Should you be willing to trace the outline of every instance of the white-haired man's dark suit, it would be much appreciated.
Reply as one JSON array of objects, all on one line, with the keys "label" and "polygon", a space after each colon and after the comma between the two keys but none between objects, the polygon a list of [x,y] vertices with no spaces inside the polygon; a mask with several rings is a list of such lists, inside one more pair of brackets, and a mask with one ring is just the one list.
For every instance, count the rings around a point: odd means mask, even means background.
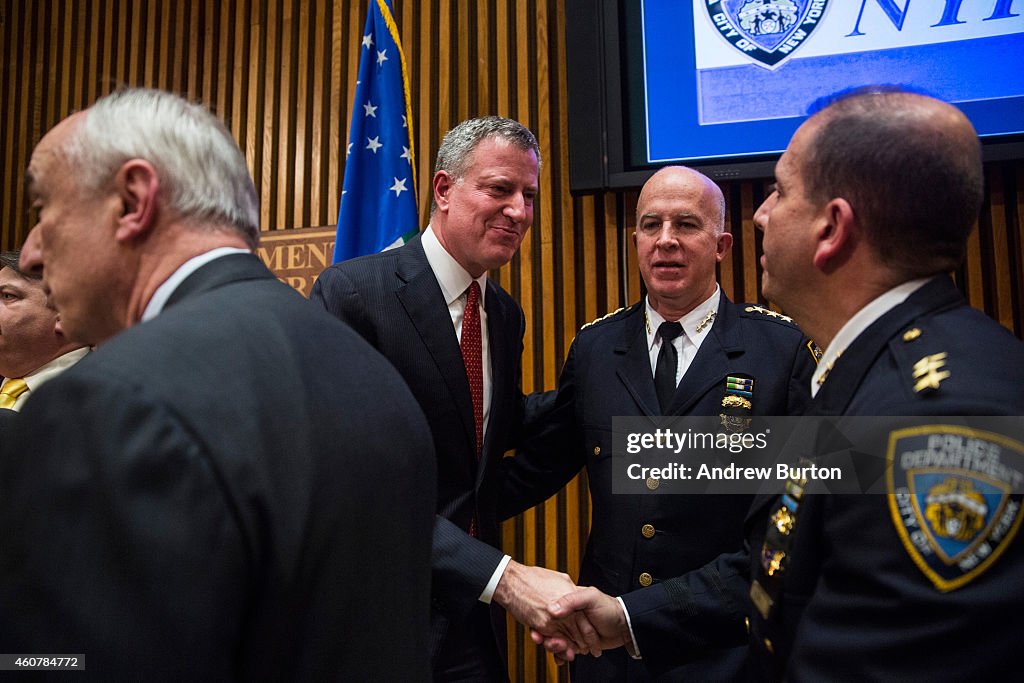
[{"label": "white-haired man's dark suit", "polygon": [[356,334],[287,287],[250,254],[232,254],[209,262],[184,279],[160,314],[109,339],[75,367],[41,387],[0,443],[0,652],[84,654],[87,677],[102,680],[425,680],[428,676],[429,533],[433,525],[435,472],[428,428],[419,409],[395,370]]}]

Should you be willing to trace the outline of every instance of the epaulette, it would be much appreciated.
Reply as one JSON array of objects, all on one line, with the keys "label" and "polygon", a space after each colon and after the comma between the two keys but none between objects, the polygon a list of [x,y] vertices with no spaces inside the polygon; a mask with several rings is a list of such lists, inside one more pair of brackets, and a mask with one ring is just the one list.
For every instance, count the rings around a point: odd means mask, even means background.
[{"label": "epaulette", "polygon": [[581,331],[614,316],[619,313],[627,309],[627,307],[621,307],[616,310],[606,314],[590,322],[583,325],[580,329]]},{"label": "epaulette", "polygon": [[747,305],[744,309],[745,312],[750,313],[759,313],[763,315],[789,323],[793,323],[793,319],[789,317],[758,305]]},{"label": "epaulette", "polygon": [[918,346],[917,342],[922,336],[922,329],[917,326],[911,326],[900,335],[900,339],[908,352],[917,347],[916,353],[909,353],[905,356],[911,362],[909,382],[915,394],[923,396],[938,392],[943,382],[951,376],[951,371],[947,365],[948,354],[944,351],[939,353],[930,354],[924,353],[925,349]]}]

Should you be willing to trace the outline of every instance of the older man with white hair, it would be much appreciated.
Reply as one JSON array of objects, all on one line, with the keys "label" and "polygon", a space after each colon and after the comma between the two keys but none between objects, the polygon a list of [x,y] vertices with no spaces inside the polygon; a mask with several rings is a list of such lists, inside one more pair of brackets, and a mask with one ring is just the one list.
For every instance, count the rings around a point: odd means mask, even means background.
[{"label": "older man with white hair", "polygon": [[[0,605],[0,649],[6,652],[83,653],[88,674],[105,680],[370,679],[415,680],[426,678],[430,539],[435,476],[426,421],[396,371],[358,336],[279,281],[251,252],[258,242],[257,196],[241,152],[223,124],[201,107],[157,90],[129,90],[108,96],[56,126],[35,148],[29,168],[31,202],[40,216],[20,255],[23,269],[42,273],[67,335],[98,346],[88,358],[39,390],[0,447]],[[367,571],[367,560],[387,552],[388,560]]]}]

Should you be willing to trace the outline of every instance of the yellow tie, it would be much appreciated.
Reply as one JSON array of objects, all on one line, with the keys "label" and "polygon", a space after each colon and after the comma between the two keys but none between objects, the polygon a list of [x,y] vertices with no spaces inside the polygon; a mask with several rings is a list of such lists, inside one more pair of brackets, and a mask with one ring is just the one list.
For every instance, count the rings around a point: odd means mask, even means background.
[{"label": "yellow tie", "polygon": [[28,390],[28,386],[23,379],[9,379],[0,390],[0,409],[13,409],[18,398]]}]

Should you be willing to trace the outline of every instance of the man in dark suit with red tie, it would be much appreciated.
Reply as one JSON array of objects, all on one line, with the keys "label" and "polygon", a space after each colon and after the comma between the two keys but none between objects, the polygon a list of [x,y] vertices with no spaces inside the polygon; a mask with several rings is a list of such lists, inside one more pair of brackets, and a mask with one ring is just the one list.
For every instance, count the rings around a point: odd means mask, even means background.
[{"label": "man in dark suit with red tie", "polygon": [[437,518],[433,534],[432,647],[436,680],[490,680],[506,678],[503,614],[486,603],[498,603],[522,622],[545,630],[551,627],[544,609],[548,602],[573,586],[566,575],[535,567],[524,567],[498,550],[499,530],[495,512],[497,467],[505,451],[517,443],[524,410],[520,382],[524,316],[519,306],[486,273],[510,262],[530,226],[539,183],[540,149],[532,133],[516,121],[492,116],[462,122],[446,135],[438,152],[432,184],[433,200],[430,227],[401,248],[332,265],[320,275],[310,297],[354,328],[389,359],[405,379],[430,422],[437,459]]}]

